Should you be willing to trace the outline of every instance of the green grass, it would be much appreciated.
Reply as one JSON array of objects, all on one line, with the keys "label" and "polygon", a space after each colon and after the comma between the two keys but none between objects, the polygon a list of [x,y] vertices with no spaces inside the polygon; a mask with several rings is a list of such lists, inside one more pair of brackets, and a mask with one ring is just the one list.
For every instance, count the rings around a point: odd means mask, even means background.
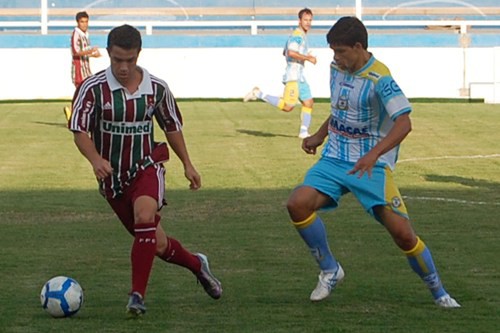
[{"label": "green grass", "polygon": [[[131,240],[97,191],[90,166],[77,151],[63,123],[62,107],[67,103],[0,103],[0,332],[388,332],[495,332],[500,321],[500,267],[497,255],[500,251],[500,157],[491,155],[500,154],[500,106],[471,103],[414,103],[413,129],[402,148],[396,178],[418,232],[430,248],[446,287],[463,304],[461,309],[447,311],[436,307],[424,285],[410,269],[405,259],[383,228],[366,215],[352,196],[347,195],[336,212],[321,214],[326,222],[332,249],[347,271],[343,284],[324,302],[313,304],[307,299],[316,282],[318,270],[306,247],[289,222],[284,204],[290,192],[316,158],[300,152],[298,111],[281,113],[262,103],[242,103],[235,101],[180,101],[185,121],[185,132],[192,159],[203,177],[203,188],[197,192],[190,192],[178,161],[174,159],[167,164],[168,203],[162,221],[164,228],[190,250],[204,252],[209,256],[212,269],[224,284],[224,295],[218,302],[210,299],[187,270],[155,261],[147,296],[148,313],[139,321],[127,321],[124,313],[130,277],[129,255]],[[76,316],[68,319],[52,319],[40,308],[39,293],[44,282],[53,276],[63,274],[78,279],[85,291],[84,306]],[[328,103],[318,103],[313,114],[315,128],[324,120],[328,112]]]}]

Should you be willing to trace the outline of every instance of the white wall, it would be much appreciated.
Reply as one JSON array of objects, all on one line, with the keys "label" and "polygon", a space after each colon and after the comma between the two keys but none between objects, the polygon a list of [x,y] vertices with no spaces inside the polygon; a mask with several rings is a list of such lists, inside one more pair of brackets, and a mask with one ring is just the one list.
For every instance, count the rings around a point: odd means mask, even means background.
[{"label": "white wall", "polygon": [[[166,80],[176,97],[225,98],[240,98],[257,84],[264,91],[274,94],[281,94],[282,88],[281,79],[285,64],[279,48],[188,48],[186,49],[143,49],[139,59],[139,64],[145,67],[152,73]],[[373,54],[390,68],[394,77],[408,97],[449,98],[459,98],[461,88],[468,88],[472,81],[471,98],[485,98],[488,102],[495,98],[493,82],[500,79],[499,50],[492,48],[470,48],[465,51],[461,48],[372,48]],[[74,89],[70,77],[70,57],[68,49],[18,49],[1,49],[0,72],[2,76],[0,83],[0,100],[11,99],[40,99],[71,98]],[[328,97],[329,64],[333,55],[332,51],[326,48],[313,50],[319,61],[314,67],[311,63],[306,66],[306,74],[315,97]],[[107,67],[109,62],[106,51],[102,49],[103,57],[90,60],[94,72]]]}]

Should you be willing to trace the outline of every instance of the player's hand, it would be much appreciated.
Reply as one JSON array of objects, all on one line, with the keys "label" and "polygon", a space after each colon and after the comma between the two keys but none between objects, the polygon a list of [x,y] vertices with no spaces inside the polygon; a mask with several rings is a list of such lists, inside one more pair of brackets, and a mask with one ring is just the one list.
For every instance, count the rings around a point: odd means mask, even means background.
[{"label": "player's hand", "polygon": [[372,152],[373,151],[369,152],[365,155],[361,157],[350,171],[348,171],[348,174],[351,175],[358,173],[358,178],[360,178],[366,173],[367,173],[369,178],[371,178],[373,168],[377,161],[378,157],[378,155],[374,153]]},{"label": "player's hand", "polygon": [[93,47],[92,51],[91,56],[96,57],[100,57],[101,55],[100,51],[99,51],[98,47]]},{"label": "player's hand", "polygon": [[316,135],[314,135],[303,139],[302,144],[302,149],[308,154],[312,154],[312,155],[316,154],[317,148],[319,146],[323,143],[323,139],[319,139]]},{"label": "player's hand", "polygon": [[192,190],[198,190],[201,186],[201,177],[198,173],[193,166],[187,166],[185,169],[185,176],[189,181],[190,183],[189,188]]},{"label": "player's hand", "polygon": [[103,180],[113,174],[113,170],[109,162],[105,159],[99,156],[95,161],[92,161],[92,165],[93,169],[95,175],[98,179]]},{"label": "player's hand", "polygon": [[310,51],[307,55],[307,61],[312,62],[310,63],[315,64],[317,63],[317,59],[315,55],[314,55],[312,51]]}]

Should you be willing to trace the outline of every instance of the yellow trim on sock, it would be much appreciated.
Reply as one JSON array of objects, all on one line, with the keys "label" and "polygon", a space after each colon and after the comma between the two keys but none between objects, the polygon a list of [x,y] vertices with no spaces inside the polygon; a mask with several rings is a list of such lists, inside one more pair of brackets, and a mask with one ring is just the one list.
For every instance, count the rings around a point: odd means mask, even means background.
[{"label": "yellow trim on sock", "polygon": [[419,266],[425,274],[429,274],[429,270],[425,263],[425,262],[421,256],[420,256],[423,251],[425,250],[426,246],[424,242],[418,237],[417,238],[417,243],[414,248],[408,251],[404,251],[407,257],[408,256],[413,257],[417,261]]},{"label": "yellow trim on sock", "polygon": [[297,222],[291,221],[294,226],[299,229],[302,229],[307,227],[312,224],[315,220],[318,214],[314,213],[313,214],[304,220],[302,221]]},{"label": "yellow trim on sock", "polygon": [[283,109],[285,105],[285,103],[284,99],[280,98],[280,99],[277,106],[280,110],[284,110]]},{"label": "yellow trim on sock", "polygon": [[417,236],[417,244],[412,249],[407,251],[402,251],[408,256],[415,256],[413,257],[420,255],[424,250],[426,246],[424,242]]},{"label": "yellow trim on sock", "polygon": [[313,109],[309,107],[302,106],[301,111],[302,112],[310,114],[312,113]]}]

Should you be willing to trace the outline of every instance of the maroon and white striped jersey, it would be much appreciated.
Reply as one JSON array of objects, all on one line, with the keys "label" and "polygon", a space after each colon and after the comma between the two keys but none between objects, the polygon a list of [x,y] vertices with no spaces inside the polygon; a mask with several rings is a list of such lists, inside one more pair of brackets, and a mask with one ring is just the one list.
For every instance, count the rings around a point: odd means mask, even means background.
[{"label": "maroon and white striped jersey", "polygon": [[71,37],[72,68],[72,81],[76,88],[84,79],[91,75],[92,75],[90,65],[89,56],[81,56],[75,55],[79,52],[87,50],[91,48],[89,36],[88,32],[84,32],[76,26]]},{"label": "maroon and white striped jersey", "polygon": [[164,143],[165,154],[158,154],[163,157],[158,158],[156,153],[152,157],[153,149],[158,145],[154,141],[154,128],[153,115],[162,130],[166,132],[182,131],[182,117],[176,101],[166,82],[150,74],[142,67],[143,78],[136,92],[131,93],[120,84],[113,75],[110,67],[90,77],[79,86],[75,93],[72,106],[73,111],[69,124],[70,131],[90,133],[98,153],[104,158],[109,161],[113,169],[113,175],[100,184],[101,191],[107,198],[114,198],[120,195],[124,187],[128,185],[135,176],[139,168],[144,168],[154,163],[159,163],[168,158],[168,152]]}]

